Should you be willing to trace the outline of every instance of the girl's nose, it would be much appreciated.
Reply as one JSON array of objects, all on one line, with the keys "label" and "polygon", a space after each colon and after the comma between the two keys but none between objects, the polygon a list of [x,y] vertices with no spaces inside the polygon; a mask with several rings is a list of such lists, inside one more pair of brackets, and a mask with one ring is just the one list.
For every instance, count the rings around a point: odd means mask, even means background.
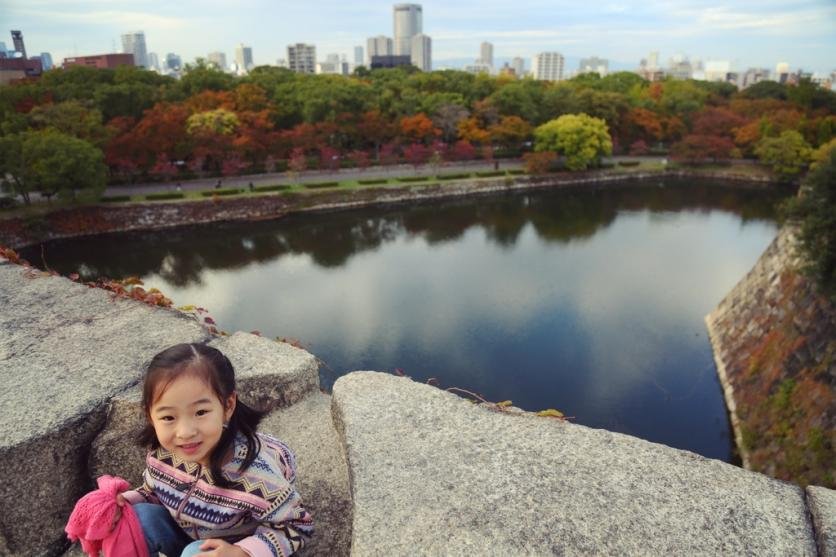
[{"label": "girl's nose", "polygon": [[188,439],[195,436],[197,432],[196,428],[193,423],[189,420],[183,420],[178,424],[177,433],[178,438],[184,439]]}]

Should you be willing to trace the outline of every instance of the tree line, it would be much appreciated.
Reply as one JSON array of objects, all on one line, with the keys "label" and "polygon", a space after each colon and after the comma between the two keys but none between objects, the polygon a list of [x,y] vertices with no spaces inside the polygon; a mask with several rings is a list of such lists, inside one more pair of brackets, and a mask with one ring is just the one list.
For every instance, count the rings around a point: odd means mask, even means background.
[{"label": "tree line", "polygon": [[107,70],[79,67],[51,70],[38,79],[0,87],[0,169],[7,187],[25,198],[31,190],[73,198],[96,197],[107,183],[183,179],[197,176],[357,166],[519,156],[532,150],[542,153],[529,155],[532,170],[548,168],[558,154],[565,158],[568,170],[584,169],[607,154],[666,154],[687,164],[743,157],[761,159],[784,176],[794,176],[833,146],[836,133],[836,95],[805,80],[795,86],[763,81],[739,93],[731,84],[672,79],[651,83],[628,71],[606,75],[588,74],[556,83],[447,70],[424,73],[414,69],[357,70],[353,76],[305,75],[274,67],[257,67],[247,76],[235,77],[198,62],[178,80],[130,66]]}]

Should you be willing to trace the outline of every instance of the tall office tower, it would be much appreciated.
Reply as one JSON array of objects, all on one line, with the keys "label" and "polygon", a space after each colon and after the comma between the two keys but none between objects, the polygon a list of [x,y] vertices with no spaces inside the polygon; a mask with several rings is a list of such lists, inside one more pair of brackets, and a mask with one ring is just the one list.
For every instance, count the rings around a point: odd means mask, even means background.
[{"label": "tall office tower", "polygon": [[483,64],[488,66],[493,67],[493,47],[492,43],[486,42],[482,42],[480,46],[480,57],[479,61]]},{"label": "tall office tower", "polygon": [[148,55],[148,69],[150,69],[158,72],[160,70],[159,59],[157,53],[151,51]]},{"label": "tall office tower", "polygon": [[354,46],[354,63],[355,67],[360,66],[364,64],[364,50],[362,46]]},{"label": "tall office tower", "polygon": [[780,62],[776,64],[775,76],[774,80],[780,83],[785,83],[788,81],[790,73],[790,69],[789,63],[785,62]]},{"label": "tall office tower", "polygon": [[373,56],[391,56],[394,52],[393,39],[382,35],[375,37],[367,38],[367,52],[369,65],[370,64]]},{"label": "tall office tower", "polygon": [[519,57],[514,57],[511,63],[511,67],[514,71],[515,75],[518,77],[523,77],[525,70],[525,63],[523,58]]},{"label": "tall office tower", "polygon": [[654,70],[660,68],[659,63],[659,55],[658,51],[652,51],[649,56],[647,60],[647,69]]},{"label": "tall office tower", "polygon": [[532,72],[535,79],[546,81],[559,81],[563,79],[564,58],[560,53],[554,52],[542,52],[533,57],[532,62]]},{"label": "tall office tower", "polygon": [[606,76],[608,72],[608,60],[596,57],[591,57],[581,59],[578,72],[581,73],[597,73],[602,77]]},{"label": "tall office tower", "polygon": [[43,71],[46,71],[52,69],[53,65],[51,54],[47,52],[41,52],[40,57],[42,63],[42,67]]},{"label": "tall office tower", "polygon": [[411,55],[411,41],[413,36],[422,33],[422,7],[418,4],[396,4],[393,9],[394,21],[394,55]]},{"label": "tall office tower", "polygon": [[121,35],[123,53],[130,53],[134,55],[134,60],[135,66],[146,68],[148,67],[147,53],[144,32],[140,31]]},{"label": "tall office tower", "polygon": [[410,50],[411,50],[410,58],[413,65],[425,72],[430,72],[432,68],[431,44],[432,42],[429,36],[419,33],[412,37]]},{"label": "tall office tower", "polygon": [[165,58],[165,69],[170,72],[177,72],[181,70],[182,66],[182,60],[180,56],[174,53],[168,53]]},{"label": "tall office tower", "polygon": [[14,50],[21,53],[23,58],[26,59],[26,54],[22,31],[18,30],[12,30],[11,33],[12,38],[14,47]]},{"label": "tall office tower", "polygon": [[252,48],[239,43],[235,51],[235,58],[239,73],[247,73],[254,67],[252,51]]},{"label": "tall office tower", "polygon": [[207,57],[207,62],[214,65],[218,69],[223,72],[227,71],[226,55],[222,52],[216,51],[208,54]]},{"label": "tall office tower", "polygon": [[315,46],[301,43],[293,45],[287,45],[289,69],[295,72],[313,74],[316,70],[316,51]]}]

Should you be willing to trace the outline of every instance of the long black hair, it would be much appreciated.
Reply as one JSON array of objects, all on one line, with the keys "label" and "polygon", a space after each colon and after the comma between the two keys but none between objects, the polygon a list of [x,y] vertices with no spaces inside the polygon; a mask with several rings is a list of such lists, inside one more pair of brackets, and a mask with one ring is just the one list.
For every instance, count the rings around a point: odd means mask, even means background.
[{"label": "long black hair", "polygon": [[[144,380],[142,402],[146,418],[146,424],[139,437],[139,442],[153,450],[159,448],[160,444],[150,418],[150,410],[155,401],[173,381],[185,373],[195,374],[205,380],[224,406],[231,395],[236,392],[234,368],[228,358],[218,350],[204,344],[193,343],[174,345],[154,356],[147,368]],[[261,447],[256,431],[264,413],[248,406],[238,399],[231,417],[210,457],[210,469],[214,482],[221,487],[230,487],[230,483],[222,473],[223,458],[233,447],[235,438],[240,431],[246,441],[247,452],[238,472],[244,472],[254,461]]]}]

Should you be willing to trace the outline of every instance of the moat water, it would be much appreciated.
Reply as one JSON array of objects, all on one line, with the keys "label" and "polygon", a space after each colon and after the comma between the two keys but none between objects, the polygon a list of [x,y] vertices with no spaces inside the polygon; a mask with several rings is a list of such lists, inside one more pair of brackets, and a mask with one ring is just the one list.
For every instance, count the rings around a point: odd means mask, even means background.
[{"label": "moat water", "polygon": [[435,203],[293,216],[271,222],[213,225],[143,234],[122,234],[49,243],[22,251],[32,263],[46,263],[63,274],[77,272],[85,279],[136,276],[182,305],[204,306],[223,331],[259,331],[263,336],[295,339],[323,361],[320,384],[328,390],[339,375],[354,370],[374,370],[405,374],[422,383],[434,377],[439,386],[464,388],[493,401],[509,400],[525,410],[558,409],[580,424],[622,432],[726,461],[734,461],[733,438],[703,319],[749,269],[776,234],[775,204],[789,193],[746,189],[720,184],[668,180],[637,184],[447,200]]}]

